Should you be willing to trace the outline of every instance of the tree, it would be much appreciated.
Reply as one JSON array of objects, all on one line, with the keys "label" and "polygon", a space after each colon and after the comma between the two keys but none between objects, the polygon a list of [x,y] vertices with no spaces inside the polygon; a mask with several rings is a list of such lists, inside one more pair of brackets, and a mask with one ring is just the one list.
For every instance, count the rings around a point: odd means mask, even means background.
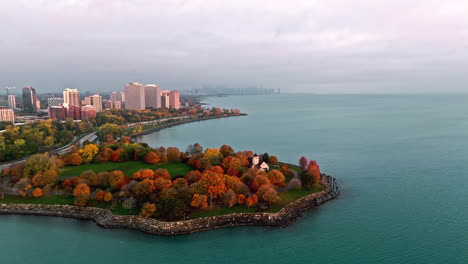
[{"label": "tree", "polygon": [[35,188],[33,192],[32,193],[33,197],[37,198],[43,196],[43,193],[41,188]]},{"label": "tree", "polygon": [[100,159],[100,160],[104,162],[111,161],[111,157],[113,152],[111,148],[107,147],[104,147],[101,152]]},{"label": "tree", "polygon": [[255,194],[247,198],[245,204],[249,207],[250,207],[254,205],[258,202],[258,198]]},{"label": "tree", "polygon": [[307,169],[307,173],[311,175],[312,177],[313,184],[319,184],[320,182],[321,174],[319,166],[316,161],[312,160],[311,160],[308,165]]},{"label": "tree", "polygon": [[270,156],[269,163],[273,165],[278,165],[278,160],[277,156]]},{"label": "tree", "polygon": [[267,176],[263,174],[258,174],[252,179],[251,189],[255,191],[259,190],[260,187],[265,184],[270,184],[270,182]]},{"label": "tree", "polygon": [[234,191],[230,189],[224,194],[224,203],[229,207],[233,207],[237,202],[237,197]]},{"label": "tree", "polygon": [[142,207],[139,214],[140,217],[149,217],[153,216],[156,211],[156,205],[153,203],[151,203],[145,202]]},{"label": "tree", "polygon": [[196,144],[190,145],[188,146],[186,151],[191,155],[201,153],[203,152],[203,147],[198,143],[194,143]]},{"label": "tree", "polygon": [[47,170],[51,167],[50,159],[47,153],[43,153],[45,154],[36,154],[32,156],[28,159],[26,160],[23,172],[23,176],[25,177],[29,177],[30,178],[35,175],[39,172],[43,172]]},{"label": "tree", "polygon": [[107,135],[112,135],[113,137],[117,137],[121,135],[122,133],[122,131],[119,125],[115,124],[107,123],[98,128],[97,131],[98,135],[100,140],[104,140],[104,137]]},{"label": "tree", "polygon": [[201,175],[203,175],[197,170],[196,170],[188,172],[185,176],[185,178],[189,184],[191,184],[197,182],[201,179]]},{"label": "tree", "polygon": [[132,196],[128,197],[130,198],[125,199],[122,203],[123,208],[131,211],[136,205],[136,199]]},{"label": "tree", "polygon": [[270,170],[268,173],[268,178],[269,180],[272,184],[280,187],[284,186],[285,180],[285,176],[280,171],[273,169],[275,170]]},{"label": "tree", "polygon": [[267,163],[269,163],[269,158],[270,158],[268,153],[264,153],[262,156],[262,161],[263,161]]},{"label": "tree", "polygon": [[90,163],[97,154],[99,151],[99,149],[97,145],[93,144],[88,144],[78,151],[78,154],[82,157],[83,161],[83,163],[87,164]]},{"label": "tree", "polygon": [[109,184],[111,188],[115,188],[124,182],[126,177],[124,173],[122,171],[118,170],[115,170],[111,172],[109,176]]},{"label": "tree", "polygon": [[134,173],[133,178],[134,179],[153,179],[155,178],[155,174],[153,170],[149,169],[142,169]]},{"label": "tree", "polygon": [[174,199],[170,198],[168,199],[163,199],[159,202],[158,207],[157,215],[165,219],[172,220],[170,219],[179,218],[183,216],[184,216],[187,209],[187,207],[183,200],[179,199]]},{"label": "tree", "polygon": [[208,159],[212,165],[219,165],[221,161],[223,158],[223,156],[219,150],[220,149],[213,148],[210,148],[206,149],[203,157]]},{"label": "tree", "polygon": [[68,157],[67,162],[68,164],[74,166],[78,166],[82,164],[83,160],[81,156],[77,153],[73,153]]},{"label": "tree", "polygon": [[157,178],[161,178],[169,180],[171,179],[171,175],[169,174],[168,170],[160,168],[154,171],[154,177]]},{"label": "tree", "polygon": [[95,198],[97,201],[101,201],[103,200],[106,193],[105,191],[101,190],[100,190],[96,192]]},{"label": "tree", "polygon": [[180,152],[178,148],[174,147],[171,147],[167,148],[167,158],[169,162],[180,162]]},{"label": "tree", "polygon": [[38,172],[32,179],[32,183],[36,186],[42,187],[47,185],[54,186],[57,181],[59,177],[57,171],[50,169],[43,172],[44,173]]},{"label": "tree", "polygon": [[156,164],[160,162],[160,159],[158,155],[152,151],[151,151],[147,153],[144,158],[144,161],[149,164]]},{"label": "tree", "polygon": [[273,188],[268,188],[264,193],[262,197],[262,199],[272,204],[280,200],[280,196],[279,198],[277,191]]},{"label": "tree", "polygon": [[234,152],[233,148],[231,146],[227,145],[223,145],[220,147],[220,151],[224,157],[226,157],[232,155]]},{"label": "tree", "polygon": [[302,156],[299,160],[299,164],[302,170],[302,171],[306,171],[307,169],[308,163],[308,159],[304,156]]},{"label": "tree", "polygon": [[91,189],[89,187],[86,183],[79,183],[75,188],[73,192],[73,195],[76,197],[75,200],[74,204],[80,206],[85,206],[87,203],[89,199],[91,193]]},{"label": "tree", "polygon": [[113,197],[111,192],[106,192],[103,199],[106,203],[107,202],[111,201]]},{"label": "tree", "polygon": [[194,194],[190,205],[194,207],[204,209],[208,208],[208,204],[207,199],[208,197],[205,195],[198,194]]},{"label": "tree", "polygon": [[237,203],[241,205],[245,204],[246,200],[246,196],[244,194],[241,194],[237,195]]}]

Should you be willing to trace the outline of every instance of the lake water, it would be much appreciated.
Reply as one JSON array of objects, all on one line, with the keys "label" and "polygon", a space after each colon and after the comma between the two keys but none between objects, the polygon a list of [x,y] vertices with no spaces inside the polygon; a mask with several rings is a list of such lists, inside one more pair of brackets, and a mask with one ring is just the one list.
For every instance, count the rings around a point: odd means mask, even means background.
[{"label": "lake water", "polygon": [[317,160],[323,172],[337,177],[341,189],[341,197],[309,212],[288,228],[239,227],[222,229],[175,237],[154,236],[130,230],[107,230],[97,227],[93,222],[49,217],[19,216],[0,216],[0,263],[125,263],[317,263],[468,263],[468,211],[465,206],[468,200],[468,95],[282,95],[210,98],[206,102],[212,105],[230,108],[239,108],[249,116],[197,122],[171,128],[141,138],[152,146],[175,146],[185,149],[188,144],[197,142],[206,147],[218,147],[226,143],[238,150],[248,149],[276,155],[283,161],[297,163],[298,158],[303,155]]}]

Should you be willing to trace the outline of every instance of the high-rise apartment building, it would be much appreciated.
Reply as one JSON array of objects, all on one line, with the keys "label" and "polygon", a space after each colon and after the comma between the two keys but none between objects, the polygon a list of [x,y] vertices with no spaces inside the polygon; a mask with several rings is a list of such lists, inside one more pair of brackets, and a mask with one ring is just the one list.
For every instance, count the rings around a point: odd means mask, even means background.
[{"label": "high-rise apartment building", "polygon": [[26,112],[32,113],[37,112],[36,103],[37,98],[35,89],[34,88],[29,86],[30,87],[26,87],[22,88],[23,107],[25,113]]},{"label": "high-rise apartment building", "polygon": [[169,107],[173,109],[180,109],[180,95],[179,91],[174,90],[176,91],[171,91],[169,95]]},{"label": "high-rise apartment building", "polygon": [[8,107],[12,109],[16,109],[16,95],[12,94],[11,94],[9,95],[8,96]]},{"label": "high-rise apartment building", "polygon": [[67,106],[81,106],[80,98],[80,94],[78,90],[76,89],[66,88],[63,93],[63,104],[65,104]]},{"label": "high-rise apartment building", "polygon": [[4,107],[0,107],[0,122],[13,122],[14,124],[15,116],[14,118],[14,113],[13,109]]},{"label": "high-rise apartment building", "polygon": [[110,96],[110,99],[114,104],[116,101],[125,102],[125,96],[123,92],[112,92]]},{"label": "high-rise apartment building", "polygon": [[125,85],[124,89],[125,103],[125,108],[128,109],[140,110],[144,110],[146,106],[145,101],[145,88],[142,84],[136,83],[130,83],[126,85]]},{"label": "high-rise apartment building", "polygon": [[91,105],[91,106],[95,107],[97,113],[98,112],[102,112],[102,96],[95,94],[97,95],[88,96],[90,97],[85,97],[85,102],[87,105]]},{"label": "high-rise apartment building", "polygon": [[153,84],[149,84],[145,86],[145,107],[148,108],[161,108],[161,90],[159,86]]}]

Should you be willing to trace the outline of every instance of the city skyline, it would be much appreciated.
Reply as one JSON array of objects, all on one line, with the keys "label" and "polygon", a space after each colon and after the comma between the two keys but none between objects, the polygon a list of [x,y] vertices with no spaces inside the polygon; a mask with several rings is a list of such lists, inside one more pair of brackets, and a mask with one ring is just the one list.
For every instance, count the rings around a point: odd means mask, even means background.
[{"label": "city skyline", "polygon": [[[1,3],[0,16],[0,30],[8,36],[0,45],[0,56],[11,63],[0,65],[0,86],[32,86],[47,92],[57,91],[66,87],[76,87],[83,90],[112,92],[129,80],[138,80],[143,83],[157,83],[162,87],[171,87],[178,90],[198,88],[204,85],[227,85],[235,87],[254,85],[277,89],[281,88],[282,92],[343,93],[383,93],[466,92],[468,60],[468,3],[462,0],[421,2],[369,0],[297,1],[289,2],[273,1],[267,6],[254,2],[242,0],[230,3],[187,1],[177,2],[155,1],[111,1],[99,2],[86,0],[61,2],[47,1],[9,1]],[[154,10],[158,10],[158,16],[154,16]]]}]

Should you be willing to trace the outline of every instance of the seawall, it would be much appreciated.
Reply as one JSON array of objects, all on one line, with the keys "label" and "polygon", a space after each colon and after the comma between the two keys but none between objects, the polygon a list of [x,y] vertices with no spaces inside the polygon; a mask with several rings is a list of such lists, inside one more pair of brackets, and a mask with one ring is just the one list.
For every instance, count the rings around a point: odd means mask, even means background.
[{"label": "seawall", "polygon": [[311,194],[301,198],[285,206],[278,213],[237,213],[225,215],[200,218],[191,220],[168,222],[156,220],[156,219],[125,215],[121,216],[112,214],[110,210],[92,207],[81,207],[70,205],[51,205],[29,204],[0,204],[0,214],[36,215],[43,216],[54,216],[80,219],[93,220],[96,224],[105,228],[129,228],[152,234],[165,235],[177,235],[186,234],[218,228],[249,225],[252,226],[279,226],[284,227],[289,225],[301,216],[306,210],[317,207],[322,204],[337,197],[340,193],[335,178],[322,174],[322,183],[326,186],[325,190],[320,192]]}]

